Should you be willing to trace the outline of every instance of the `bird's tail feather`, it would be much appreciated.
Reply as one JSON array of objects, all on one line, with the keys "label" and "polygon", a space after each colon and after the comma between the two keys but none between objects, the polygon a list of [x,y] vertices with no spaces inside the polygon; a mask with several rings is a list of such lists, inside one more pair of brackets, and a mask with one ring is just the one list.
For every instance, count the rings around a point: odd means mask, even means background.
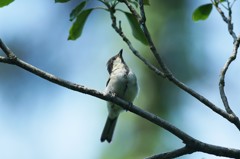
[{"label": "bird's tail feather", "polygon": [[117,117],[113,119],[112,119],[108,117],[105,124],[101,137],[101,142],[104,142],[105,140],[109,142],[109,143],[111,142],[114,131],[117,121],[118,117]]}]

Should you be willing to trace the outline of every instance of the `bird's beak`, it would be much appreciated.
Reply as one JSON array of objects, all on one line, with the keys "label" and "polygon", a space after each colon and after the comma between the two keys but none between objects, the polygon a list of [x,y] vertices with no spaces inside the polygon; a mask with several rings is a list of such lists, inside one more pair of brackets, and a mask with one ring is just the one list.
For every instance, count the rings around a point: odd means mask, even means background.
[{"label": "bird's beak", "polygon": [[119,53],[117,54],[122,58],[123,49],[121,49]]}]

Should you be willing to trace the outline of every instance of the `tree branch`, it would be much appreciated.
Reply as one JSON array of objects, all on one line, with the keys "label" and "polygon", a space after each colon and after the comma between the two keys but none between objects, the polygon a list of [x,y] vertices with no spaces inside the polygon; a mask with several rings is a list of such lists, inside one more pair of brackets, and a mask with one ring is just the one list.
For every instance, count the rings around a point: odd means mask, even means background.
[{"label": "tree branch", "polygon": [[234,43],[237,39],[237,37],[234,31],[233,30],[232,16],[232,12],[231,8],[230,3],[229,1],[226,1],[228,5],[227,9],[228,11],[228,18],[227,18],[222,10],[217,4],[212,1],[214,0],[211,0],[212,3],[215,7],[217,11],[218,11],[222,18],[224,22],[226,22],[228,26],[228,30],[234,41]]},{"label": "tree branch", "polygon": [[236,59],[239,46],[240,42],[240,34],[237,38],[236,42],[235,40],[233,51],[232,54],[227,61],[224,66],[221,72],[220,76],[219,85],[219,89],[222,101],[223,101],[226,111],[230,114],[231,114],[236,117],[236,116],[230,107],[228,103],[226,95],[224,90],[225,82],[225,76],[228,69],[231,63]]},{"label": "tree branch", "polygon": [[225,93],[224,86],[225,88],[225,76],[228,69],[231,63],[236,59],[237,55],[237,51],[239,47],[240,39],[240,35],[237,37],[233,29],[232,16],[232,5],[233,5],[235,1],[230,6],[230,2],[227,0],[227,5],[226,9],[228,10],[228,17],[226,17],[224,13],[218,5],[211,0],[217,11],[218,11],[222,18],[224,22],[226,22],[228,26],[228,31],[229,33],[232,37],[234,41],[234,46],[232,55],[229,58],[222,69],[220,74],[219,85],[219,90],[222,101],[225,108],[226,112],[230,114],[235,118],[237,118],[237,117],[229,105],[229,103],[227,99],[227,97]]},{"label": "tree branch", "polygon": [[[240,150],[221,147],[213,145],[210,145],[199,141],[195,139],[186,133],[157,116],[149,112],[145,111],[138,107],[122,99],[117,97],[112,94],[104,94],[96,90],[65,80],[64,80],[44,71],[29,64],[25,62],[20,59],[3,43],[1,39],[0,40],[0,47],[7,56],[8,57],[4,57],[0,56],[0,62],[6,63],[18,66],[23,69],[28,71],[42,78],[51,82],[72,90],[93,96],[104,100],[112,102],[129,111],[165,129],[182,140],[186,145],[193,146],[194,149],[205,152],[206,151],[211,154],[224,156],[227,157],[236,156],[240,156]],[[222,154],[216,150],[220,149],[221,153],[223,151],[224,153]],[[10,57],[15,57],[13,58]]]},{"label": "tree branch", "polygon": [[152,157],[148,157],[145,159],[165,159],[176,158],[184,155],[193,153],[193,150],[188,148],[186,145],[185,147],[183,147],[179,149],[169,152],[159,154],[151,156]]},{"label": "tree branch", "polygon": [[131,12],[137,19],[138,21],[141,20],[141,17],[134,8],[129,2],[128,0],[122,0],[123,4],[124,2],[125,4]]},{"label": "tree branch", "polygon": [[8,58],[1,56],[0,57],[0,62],[2,63],[6,63],[11,64],[11,60]]},{"label": "tree branch", "polygon": [[[147,158],[148,159],[166,159],[179,157],[187,154],[191,154],[195,152],[202,152],[215,155],[218,156],[223,156],[233,158],[239,158],[240,156],[240,150],[234,149],[229,149],[224,147],[216,146],[208,144],[198,141],[197,142],[193,141],[194,142],[188,143],[187,142],[186,146],[176,150],[170,152],[158,154]],[[224,155],[228,154],[227,155],[227,156]]]}]

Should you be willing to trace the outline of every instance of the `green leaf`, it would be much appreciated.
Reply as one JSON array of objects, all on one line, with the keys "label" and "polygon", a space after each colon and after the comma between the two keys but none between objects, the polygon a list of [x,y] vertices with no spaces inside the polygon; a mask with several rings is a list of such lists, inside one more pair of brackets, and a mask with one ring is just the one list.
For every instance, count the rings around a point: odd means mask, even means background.
[{"label": "green leaf", "polygon": [[71,0],[55,0],[55,3],[65,3]]},{"label": "green leaf", "polygon": [[193,13],[192,17],[193,21],[196,21],[203,20],[207,19],[210,14],[212,10],[212,4],[210,3],[208,4],[202,5],[200,6],[196,9],[195,10]]},{"label": "green leaf", "polygon": [[132,31],[133,36],[138,40],[144,44],[147,45],[148,43],[146,38],[141,28],[140,27],[140,26],[136,18],[131,13],[125,12],[124,12],[130,24]]},{"label": "green leaf", "polygon": [[77,7],[74,8],[70,14],[70,21],[72,21],[80,14],[82,10],[85,6],[86,5],[86,1],[81,2],[78,6],[77,4]]},{"label": "green leaf", "polygon": [[15,0],[0,0],[0,8],[8,5],[14,1]]},{"label": "green leaf", "polygon": [[84,25],[89,15],[92,11],[94,9],[89,9],[82,11],[77,17],[77,18],[70,29],[69,34],[68,40],[75,40],[81,36]]}]

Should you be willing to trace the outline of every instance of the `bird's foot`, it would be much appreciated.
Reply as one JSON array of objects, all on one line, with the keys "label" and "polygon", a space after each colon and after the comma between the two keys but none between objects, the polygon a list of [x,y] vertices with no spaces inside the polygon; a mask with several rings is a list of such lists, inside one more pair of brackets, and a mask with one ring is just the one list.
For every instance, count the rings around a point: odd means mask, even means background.
[{"label": "bird's foot", "polygon": [[130,110],[131,110],[132,106],[133,108],[133,103],[132,102],[128,102],[128,108],[127,106],[126,112]]}]

